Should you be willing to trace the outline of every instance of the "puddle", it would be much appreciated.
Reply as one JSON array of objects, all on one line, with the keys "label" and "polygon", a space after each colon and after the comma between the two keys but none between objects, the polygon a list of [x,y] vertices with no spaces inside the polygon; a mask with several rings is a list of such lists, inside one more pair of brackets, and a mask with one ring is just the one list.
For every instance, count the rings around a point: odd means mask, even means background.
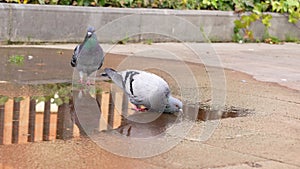
[{"label": "puddle", "polygon": [[13,169],[16,168],[11,165],[3,163],[0,163],[0,169]]},{"label": "puddle", "polygon": [[[73,70],[70,66],[65,66],[69,63],[73,50],[68,50],[33,48],[0,48],[1,51],[0,64],[3,65],[0,70],[0,144],[13,144],[60,139],[67,139],[103,131],[112,130],[116,131],[122,135],[132,137],[150,137],[162,133],[175,123],[178,118],[173,114],[136,113],[131,109],[133,105],[129,103],[127,98],[121,91],[109,92],[111,83],[101,82],[91,87],[77,87],[72,90],[71,81]],[[227,118],[242,117],[254,112],[251,110],[233,107],[224,109],[222,118]],[[219,118],[207,105],[201,105],[196,119],[203,121]],[[10,63],[9,58],[13,55],[25,56],[23,64],[17,64]],[[122,56],[114,58],[114,63],[108,63],[113,67],[122,61]],[[184,114],[188,114],[196,109],[192,107],[186,107]],[[108,57],[114,57],[110,53]]]},{"label": "puddle", "polygon": [[19,91],[14,91],[9,94],[11,95],[4,95],[2,91],[0,95],[0,144],[12,144],[22,143],[45,140],[52,140],[57,138],[57,134],[61,130],[57,129],[58,120],[60,117],[59,113],[60,107],[70,104],[68,96],[71,92],[66,92],[70,89],[69,84],[62,83],[64,84],[54,84],[32,85],[27,85],[11,84],[6,87],[15,89],[19,87]]},{"label": "puddle", "polygon": [[[52,81],[54,79],[59,82],[71,81],[73,69],[65,64],[70,62],[70,56],[72,56],[72,51],[70,50],[53,49],[37,48],[30,48],[22,47],[18,48],[6,47],[0,47],[1,54],[0,55],[0,64],[2,65],[0,69],[0,73],[1,81],[6,82],[15,82],[20,84],[29,82],[33,83],[36,81],[42,83],[48,80]],[[17,58],[15,63],[10,57]],[[18,58],[24,58],[18,60]]]},{"label": "puddle", "polygon": [[[176,120],[176,116],[168,114],[164,115],[153,113],[136,113],[132,108],[134,107],[128,101],[123,92],[104,92],[96,86],[79,88],[81,89],[72,91],[72,85],[68,83],[58,83],[56,84],[26,85],[22,85],[23,94],[11,96],[0,95],[0,144],[14,144],[39,141],[45,141],[59,139],[67,139],[96,132],[114,129],[124,135],[141,137],[154,135],[164,131],[167,124],[172,123]],[[142,134],[130,134],[126,128],[128,125],[138,127]],[[146,118],[150,121],[144,121]]]},{"label": "puddle", "polygon": [[202,104],[201,103],[198,113],[198,117],[196,118],[200,121],[214,120],[217,119],[232,118],[243,117],[248,116],[254,114],[254,110],[253,109],[249,109],[237,107],[232,106],[228,107],[224,107],[226,108],[222,111],[221,110],[221,115],[218,115],[212,111],[208,105]]},{"label": "puddle", "polygon": [[[177,116],[173,114],[163,114],[142,112],[138,113],[132,110],[133,106],[128,101],[127,97],[121,92],[105,92],[100,89],[98,85],[90,87],[85,87],[72,91],[72,87],[70,83],[57,83],[53,84],[29,85],[22,85],[23,95],[10,96],[0,95],[0,144],[13,144],[40,141],[45,141],[59,139],[68,139],[82,135],[93,134],[95,131],[99,132],[114,129],[124,136],[139,137],[143,138],[157,135],[164,132],[170,126],[176,122]],[[223,111],[222,118],[227,118],[242,117],[253,113],[253,110],[230,107]],[[215,119],[210,110],[208,106],[200,106],[197,119],[202,121]],[[188,114],[189,108],[184,111]]]}]

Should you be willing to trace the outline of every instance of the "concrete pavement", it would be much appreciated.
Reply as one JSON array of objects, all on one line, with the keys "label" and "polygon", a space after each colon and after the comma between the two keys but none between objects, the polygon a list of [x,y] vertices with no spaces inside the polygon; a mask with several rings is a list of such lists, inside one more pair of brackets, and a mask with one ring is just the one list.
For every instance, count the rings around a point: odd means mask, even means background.
[{"label": "concrete pavement", "polygon": [[[300,44],[292,43],[287,43],[279,45],[273,45],[262,43],[250,43],[246,44],[228,43],[200,43],[199,45],[205,51],[202,53],[211,52],[213,57],[219,58],[220,63],[223,67],[249,74],[259,81],[274,82],[293,89],[300,90],[300,71],[299,67],[300,63]],[[139,44],[114,45],[116,44],[101,44],[105,52],[132,56],[133,55],[148,57],[153,57],[167,59],[183,60],[192,62],[203,63],[201,53],[197,56],[190,45],[195,43],[154,43],[150,45],[138,43]],[[57,45],[25,45],[28,47],[40,47],[51,48],[72,49],[77,45],[73,44],[61,44]],[[176,54],[173,58],[169,53]]]}]

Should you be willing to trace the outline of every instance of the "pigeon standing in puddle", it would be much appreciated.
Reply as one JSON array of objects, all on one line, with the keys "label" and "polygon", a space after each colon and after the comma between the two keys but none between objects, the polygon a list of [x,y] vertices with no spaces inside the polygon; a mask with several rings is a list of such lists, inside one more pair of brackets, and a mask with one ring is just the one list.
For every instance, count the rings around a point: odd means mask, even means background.
[{"label": "pigeon standing in puddle", "polygon": [[95,33],[95,29],[92,27],[88,27],[86,35],[84,41],[80,44],[75,47],[73,55],[71,61],[71,66],[76,68],[79,72],[80,79],[80,83],[83,83],[83,78],[85,74],[87,75],[87,79],[86,84],[89,85],[94,83],[90,81],[90,76],[100,69],[103,63],[104,59],[104,54],[103,50],[99,44]]},{"label": "pigeon standing in puddle", "polygon": [[[157,112],[173,113],[182,111],[182,102],[176,98],[171,95],[169,87],[166,81],[160,77],[152,73],[147,72],[138,70],[127,70],[118,72],[110,68],[105,68],[104,70],[107,76],[112,79],[112,80],[118,87],[122,88],[129,98],[130,102],[136,106],[136,111],[143,111],[145,110]],[[142,105],[146,108],[141,108]]]}]

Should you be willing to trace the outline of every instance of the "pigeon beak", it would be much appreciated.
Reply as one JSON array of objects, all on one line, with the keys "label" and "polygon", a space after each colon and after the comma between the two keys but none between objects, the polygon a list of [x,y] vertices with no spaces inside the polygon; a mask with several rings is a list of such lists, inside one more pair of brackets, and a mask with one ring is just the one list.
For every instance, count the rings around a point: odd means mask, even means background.
[{"label": "pigeon beak", "polygon": [[87,32],[88,37],[90,37],[92,34],[92,32]]}]

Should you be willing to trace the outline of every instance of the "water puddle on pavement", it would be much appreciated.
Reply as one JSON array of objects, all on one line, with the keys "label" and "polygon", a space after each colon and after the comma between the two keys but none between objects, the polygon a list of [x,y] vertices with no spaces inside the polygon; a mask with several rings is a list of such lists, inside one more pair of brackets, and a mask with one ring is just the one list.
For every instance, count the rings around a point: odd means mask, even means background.
[{"label": "water puddle on pavement", "polygon": [[[0,144],[14,144],[39,141],[45,141],[59,139],[69,139],[75,137],[88,135],[97,132],[114,129],[123,135],[141,137],[156,135],[164,131],[169,123],[173,123],[176,119],[176,115],[166,114],[161,115],[157,113],[137,112],[132,109],[133,105],[129,103],[127,98],[123,92],[104,92],[98,85],[92,86],[80,86],[75,88],[69,83],[59,83],[32,85],[17,85],[7,83],[1,89],[12,89],[16,92],[11,92],[10,95],[4,95],[0,92]],[[138,126],[141,132],[137,135],[135,134],[131,135],[129,128]]]},{"label": "water puddle on pavement", "polygon": [[13,169],[16,168],[8,164],[2,163],[0,163],[0,169]]},{"label": "water puddle on pavement", "polygon": [[225,108],[222,112],[220,117],[212,115],[212,112],[214,111],[211,111],[209,106],[208,105],[204,105],[202,104],[199,109],[197,119],[200,121],[214,120],[216,119],[223,118],[221,119],[228,118],[233,118],[249,116],[249,115],[254,114],[254,110],[253,109],[249,109],[237,107],[232,106],[228,107],[225,107]]},{"label": "water puddle on pavement", "polygon": [[[128,102],[126,95],[122,92],[104,92],[98,85],[90,87],[85,86],[74,90],[70,83],[52,83],[54,84],[22,85],[5,84],[2,88],[6,91],[9,89],[15,91],[21,89],[17,92],[10,92],[10,95],[4,95],[0,92],[0,144],[14,144],[39,141],[45,141],[59,139],[68,139],[82,135],[87,135],[102,131],[111,130],[117,130],[121,135],[135,137],[148,137],[157,135],[163,132],[177,120],[177,115],[173,114],[162,114],[146,112],[134,112],[132,104]],[[252,113],[253,111],[246,109],[231,107],[223,111],[222,118],[230,118],[246,116]],[[200,106],[197,119],[201,121],[212,120],[211,112],[208,106]]]},{"label": "water puddle on pavement", "polygon": [[[119,91],[110,92],[110,83],[106,82],[97,82],[95,86],[72,86],[71,81],[73,69],[65,65],[69,63],[72,54],[72,50],[67,50],[32,48],[0,48],[1,51],[0,64],[3,65],[0,69],[0,144],[14,144],[61,139],[67,139],[103,131],[114,130],[122,135],[130,137],[150,137],[162,133],[175,123],[178,118],[176,114],[159,114],[144,112],[136,112],[132,110],[132,106],[123,92]],[[233,107],[224,109],[222,118],[230,118],[246,116],[254,111],[246,109]],[[201,104],[198,113],[197,119],[201,121],[212,120],[217,117],[211,116],[211,111],[209,106]],[[189,109],[185,109],[184,113],[189,113]],[[119,58],[118,62],[122,62]]]}]

